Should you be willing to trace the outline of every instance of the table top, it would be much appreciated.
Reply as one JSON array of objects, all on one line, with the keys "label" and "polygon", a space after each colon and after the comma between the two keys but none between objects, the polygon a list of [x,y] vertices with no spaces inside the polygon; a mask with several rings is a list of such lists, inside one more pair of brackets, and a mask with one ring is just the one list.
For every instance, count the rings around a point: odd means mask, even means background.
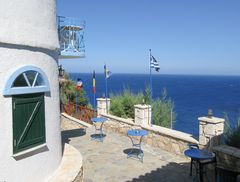
[{"label": "table top", "polygon": [[184,154],[189,157],[192,158],[200,160],[211,159],[213,159],[215,156],[215,154],[207,150],[202,149],[198,149],[192,148],[194,149],[189,149],[185,150]]},{"label": "table top", "polygon": [[97,122],[103,122],[107,121],[107,118],[101,117],[94,117],[96,118],[91,118],[91,121],[96,123]]},{"label": "table top", "polygon": [[126,133],[130,136],[144,136],[148,134],[148,131],[144,130],[132,129],[133,130],[128,130],[128,133]]}]

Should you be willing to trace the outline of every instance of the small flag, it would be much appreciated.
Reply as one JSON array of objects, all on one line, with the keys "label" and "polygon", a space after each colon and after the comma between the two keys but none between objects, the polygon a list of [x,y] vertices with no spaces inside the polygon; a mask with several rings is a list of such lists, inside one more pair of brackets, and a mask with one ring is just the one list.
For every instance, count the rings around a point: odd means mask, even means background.
[{"label": "small flag", "polygon": [[112,74],[112,72],[107,69],[106,65],[104,65],[104,66],[105,79],[108,79]]},{"label": "small flag", "polygon": [[96,91],[96,82],[95,73],[95,69],[93,72],[93,92],[95,95]]},{"label": "small flag", "polygon": [[82,87],[82,81],[79,77],[77,80],[76,86],[76,90],[80,91]]},{"label": "small flag", "polygon": [[156,71],[159,72],[160,68],[159,64],[155,58],[151,55],[150,62],[150,66],[151,68],[155,68]]}]

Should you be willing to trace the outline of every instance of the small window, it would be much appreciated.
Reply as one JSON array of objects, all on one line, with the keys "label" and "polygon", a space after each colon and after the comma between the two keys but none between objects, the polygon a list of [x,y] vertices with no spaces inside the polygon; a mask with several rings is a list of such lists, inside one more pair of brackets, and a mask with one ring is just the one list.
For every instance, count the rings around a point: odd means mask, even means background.
[{"label": "small window", "polygon": [[31,87],[44,85],[44,82],[42,76],[38,72],[34,71],[27,71],[23,73],[17,77],[12,86],[13,87]]},{"label": "small window", "polygon": [[26,77],[26,81],[27,79],[28,81],[31,87],[32,86],[33,86],[34,81],[37,77],[37,72],[35,71],[27,71],[22,74],[26,75],[25,79]]},{"label": "small window", "polygon": [[43,71],[39,68],[31,66],[27,66],[22,68],[21,68],[14,72],[8,80],[4,90],[3,93],[3,95],[13,95],[24,94],[33,93],[48,92],[50,91],[47,77],[46,76]]},{"label": "small window", "polygon": [[21,75],[23,74],[19,75],[15,81],[14,80],[13,87],[24,87],[28,86],[28,85],[23,75]]},{"label": "small window", "polygon": [[41,75],[39,73],[36,81],[35,86],[39,86],[44,85],[44,81]]}]

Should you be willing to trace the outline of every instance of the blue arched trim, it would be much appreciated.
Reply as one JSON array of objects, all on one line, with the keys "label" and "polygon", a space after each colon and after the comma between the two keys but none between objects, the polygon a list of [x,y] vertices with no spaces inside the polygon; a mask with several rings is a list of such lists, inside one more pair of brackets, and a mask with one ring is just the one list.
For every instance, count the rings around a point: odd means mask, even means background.
[{"label": "blue arched trim", "polygon": [[[4,88],[3,93],[4,96],[22,94],[34,93],[45,92],[49,92],[50,90],[50,88],[47,76],[46,75],[40,68],[33,66],[25,66],[18,69],[8,78],[7,83],[6,83]],[[44,84],[40,86],[28,87],[12,87],[13,84],[15,80],[18,76],[27,71],[35,71],[39,73],[42,76]]]}]

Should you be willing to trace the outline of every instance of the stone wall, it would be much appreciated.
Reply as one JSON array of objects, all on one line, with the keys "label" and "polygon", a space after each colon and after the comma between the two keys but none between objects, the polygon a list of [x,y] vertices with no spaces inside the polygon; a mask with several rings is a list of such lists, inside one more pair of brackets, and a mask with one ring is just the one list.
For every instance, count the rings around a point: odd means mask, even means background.
[{"label": "stone wall", "polygon": [[97,115],[101,115],[103,113],[109,113],[110,107],[110,99],[108,98],[97,98]]},{"label": "stone wall", "polygon": [[193,143],[198,144],[198,141],[196,140],[189,134],[174,130],[154,125],[152,126],[141,126],[134,123],[132,119],[125,119],[117,117],[112,115],[102,114],[102,116],[107,118],[109,119],[103,126],[105,130],[109,130],[118,133],[125,135],[126,135],[128,130],[131,129],[136,129],[136,128],[148,130],[149,134],[143,138],[143,142],[155,147],[158,147],[162,149],[178,155],[184,155],[183,153],[188,147],[188,143]]},{"label": "stone wall", "polygon": [[200,147],[204,148],[208,148],[211,151],[214,146],[220,145],[221,141],[221,135],[223,134],[224,128],[224,121],[226,121],[222,118],[212,117],[200,117],[198,118],[199,122],[199,141]]},{"label": "stone wall", "polygon": [[215,152],[216,156],[217,163],[217,167],[223,169],[235,172],[240,174],[240,149],[238,148],[226,145],[221,145],[213,147],[213,151]]},{"label": "stone wall", "polygon": [[61,113],[61,128],[69,129],[68,128],[69,123],[74,124],[72,125],[77,124],[79,124],[84,127],[86,128],[88,127],[92,127],[92,125],[90,124],[75,118],[65,113]]},{"label": "stone wall", "polygon": [[151,105],[139,104],[138,105],[134,105],[134,110],[135,114],[134,121],[136,124],[139,124],[143,126],[150,126],[151,124],[151,117],[152,113],[151,109]]}]

